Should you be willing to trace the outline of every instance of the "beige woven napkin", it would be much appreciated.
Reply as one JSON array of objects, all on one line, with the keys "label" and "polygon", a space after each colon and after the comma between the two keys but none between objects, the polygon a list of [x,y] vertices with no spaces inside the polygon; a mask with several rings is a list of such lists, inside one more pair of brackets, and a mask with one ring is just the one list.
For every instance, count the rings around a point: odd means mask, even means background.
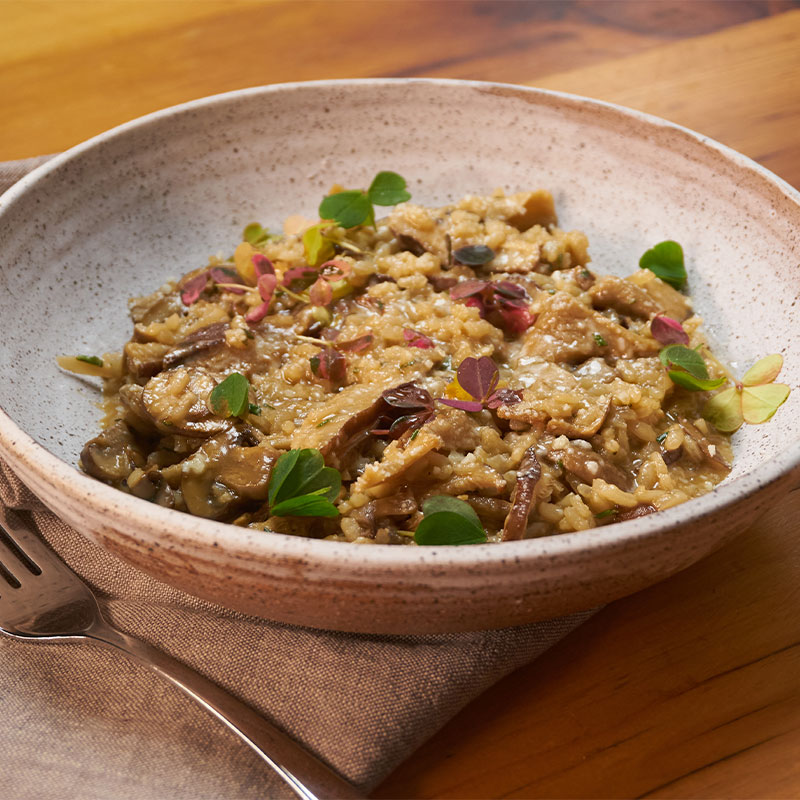
[{"label": "beige woven napkin", "polygon": [[[152,579],[97,548],[47,510],[5,465],[0,462],[0,501],[24,514],[59,554],[98,591],[104,612],[114,624],[183,660],[264,713],[355,783],[368,791],[467,703],[506,674],[537,657],[587,618],[591,612],[513,629],[463,634],[395,637],[345,634],[296,627],[249,617],[200,600]],[[84,643],[31,644],[0,636],[0,798],[7,800],[234,800],[293,797],[261,760],[222,726],[167,683],[120,656]],[[0,164],[0,192],[43,160]]]}]

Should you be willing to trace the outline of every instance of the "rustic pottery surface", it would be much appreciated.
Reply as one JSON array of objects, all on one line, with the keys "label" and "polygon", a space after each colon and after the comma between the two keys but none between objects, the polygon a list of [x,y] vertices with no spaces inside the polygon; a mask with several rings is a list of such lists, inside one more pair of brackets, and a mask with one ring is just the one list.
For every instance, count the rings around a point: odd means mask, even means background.
[{"label": "rustic pottery surface", "polygon": [[[641,114],[580,98],[497,84],[410,80],[364,80],[271,86],[196,101],[123,126],[59,156],[13,188],[0,205],[0,249],[8,261],[39,279],[22,287],[5,271],[0,311],[6,327],[0,402],[0,451],[50,507],[112,552],[177,587],[248,613],[320,627],[377,632],[427,632],[507,626],[585,608],[633,592],[696,561],[743,529],[792,482],[800,451],[800,399],[795,393],[771,424],[737,434],[735,471],[716,492],[684,506],[619,526],[525,542],[462,548],[357,547],[239,529],[165,510],[101,485],[73,469],[81,445],[97,428],[94,388],[56,368],[55,356],[64,352],[101,352],[119,347],[127,336],[125,300],[206,261],[207,255],[230,247],[245,224],[257,218],[274,229],[290,212],[312,214],[321,195],[332,182],[357,185],[389,165],[408,178],[414,201],[433,203],[502,186],[510,191],[543,186],[554,192],[562,226],[586,231],[595,268],[624,275],[636,269],[639,255],[658,240],[676,238],[688,254],[691,292],[719,351],[739,371],[767,352],[782,352],[788,359],[783,381],[797,385],[800,365],[792,318],[799,284],[792,260],[800,227],[799,193],[756,164],[694,133]],[[464,107],[491,125],[454,127],[450,122]],[[343,135],[355,113],[362,121],[358,149]],[[47,336],[32,335],[31,323],[45,309]],[[31,396],[48,396],[47,404],[30,403]],[[24,374],[8,365],[31,364]]]}]

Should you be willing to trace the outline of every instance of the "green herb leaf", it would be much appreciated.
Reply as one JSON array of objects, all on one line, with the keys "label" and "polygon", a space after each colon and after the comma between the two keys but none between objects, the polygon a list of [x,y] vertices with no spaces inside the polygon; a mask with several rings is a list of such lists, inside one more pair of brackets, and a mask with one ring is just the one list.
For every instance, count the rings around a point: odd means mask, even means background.
[{"label": "green herb leaf", "polygon": [[617,508],[611,508],[595,514],[595,519],[602,519],[610,517],[616,515],[617,511]]},{"label": "green herb leaf", "polygon": [[662,349],[659,354],[659,358],[667,369],[672,365],[679,367],[694,377],[703,380],[709,379],[709,375],[704,361],[701,355],[697,351],[683,345],[673,344]]},{"label": "green herb leaf", "polygon": [[249,413],[256,415],[260,415],[261,413],[261,409],[259,405],[250,403],[248,406]]},{"label": "green herb leaf", "polygon": [[253,245],[261,244],[272,238],[272,235],[258,223],[254,222],[246,226],[243,232],[243,240]]},{"label": "green herb leaf", "polygon": [[762,385],[742,388],[742,412],[744,421],[750,424],[759,424],[768,421],[786,400],[790,393],[790,387],[784,384],[771,383]]},{"label": "green herb leaf", "polygon": [[745,372],[742,381],[743,386],[748,387],[770,383],[776,379],[782,368],[783,364],[783,357],[779,354],[771,354],[761,359]]},{"label": "green herb leaf", "polygon": [[595,343],[600,347],[607,347],[607,342],[602,335],[594,332],[593,336]]},{"label": "green herb leaf", "polygon": [[734,432],[743,424],[742,403],[742,393],[737,387],[730,387],[713,396],[706,404],[703,410],[703,417],[714,425],[720,432]]},{"label": "green herb leaf", "polygon": [[323,457],[319,451],[311,449],[294,449],[280,455],[273,468],[268,488],[268,497],[271,514],[279,516],[337,516],[339,512],[333,504],[341,489],[341,476],[338,470],[325,466]]},{"label": "green herb leaf", "polygon": [[351,228],[365,223],[374,222],[372,205],[367,194],[359,190],[349,190],[330,195],[324,198],[319,207],[319,214],[321,218],[334,221],[342,227]]},{"label": "green herb leaf", "polygon": [[76,360],[90,364],[95,366],[102,367],[103,365],[103,360],[97,356],[75,355]]},{"label": "green herb leaf", "polygon": [[474,509],[466,502],[450,496],[434,496],[423,502],[423,519],[417,527],[414,537],[418,545],[461,545],[482,543],[487,541],[487,536]]},{"label": "green herb leaf", "polygon": [[411,196],[406,189],[407,184],[404,178],[395,172],[387,171],[382,171],[375,176],[367,192],[369,200],[376,205],[389,206],[409,200]]},{"label": "green herb leaf", "polygon": [[673,382],[691,391],[709,391],[720,387],[726,382],[727,378],[711,379],[701,379],[682,371],[670,370],[667,374]]},{"label": "green herb leaf", "polygon": [[332,241],[323,235],[323,229],[329,227],[329,223],[325,222],[309,227],[303,234],[302,239],[306,261],[310,266],[314,267],[318,266],[333,257],[335,253],[334,245]]},{"label": "green herb leaf", "polygon": [[248,396],[249,392],[249,382],[241,373],[233,372],[214,388],[209,397],[210,408],[214,413],[222,417],[241,416],[249,410]]},{"label": "green herb leaf", "polygon": [[651,271],[658,277],[678,289],[682,288],[686,281],[687,275],[684,263],[684,257],[681,245],[675,241],[667,240],[656,245],[643,254],[639,262],[640,267]]}]

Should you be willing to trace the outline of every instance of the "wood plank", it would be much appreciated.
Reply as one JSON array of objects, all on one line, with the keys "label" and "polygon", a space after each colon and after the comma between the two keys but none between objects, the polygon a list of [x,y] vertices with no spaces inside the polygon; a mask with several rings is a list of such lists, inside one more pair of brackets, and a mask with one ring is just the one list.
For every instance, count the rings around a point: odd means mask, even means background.
[{"label": "wood plank", "polygon": [[[536,86],[587,95],[639,109],[687,126],[725,143],[767,166],[793,185],[800,187],[800,148],[797,137],[800,121],[800,9],[773,18],[754,22],[699,38],[686,40],[594,66],[590,69],[577,69],[527,81]],[[646,81],[630,79],[642,75],[648,76]]]}]

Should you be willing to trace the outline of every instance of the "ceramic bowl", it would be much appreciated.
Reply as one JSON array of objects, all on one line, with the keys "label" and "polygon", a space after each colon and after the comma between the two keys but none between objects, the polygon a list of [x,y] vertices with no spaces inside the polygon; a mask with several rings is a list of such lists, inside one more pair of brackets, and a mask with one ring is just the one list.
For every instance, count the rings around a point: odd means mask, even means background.
[{"label": "ceramic bowl", "polygon": [[75,467],[82,444],[98,432],[97,388],[57,369],[55,357],[64,352],[100,352],[120,348],[130,333],[125,301],[206,262],[208,254],[230,249],[246,223],[257,219],[275,229],[289,213],[314,214],[322,194],[333,182],[362,186],[381,168],[403,173],[417,203],[443,203],[467,193],[547,187],[554,192],[562,226],[586,231],[597,271],[629,275],[644,250],[667,237],[681,242],[687,255],[690,289],[716,350],[740,372],[760,356],[779,351],[786,359],[781,380],[797,387],[800,374],[797,322],[800,291],[800,194],[754,162],[693,132],[634,111],[578,97],[506,85],[438,80],[360,80],[291,84],[244,90],[184,104],[123,125],[64,153],[26,177],[0,200],[2,359],[0,380],[0,453],[52,510],[110,552],[171,585],[250,614],[317,627],[365,632],[422,633],[509,626],[582,609],[631,593],[688,566],[739,533],[798,480],[800,457],[800,391],[795,391],[771,422],[736,433],[734,471],[713,493],[662,513],[589,531],[513,543],[448,548],[356,546],[253,531],[192,517],[123,494],[82,474]]}]

